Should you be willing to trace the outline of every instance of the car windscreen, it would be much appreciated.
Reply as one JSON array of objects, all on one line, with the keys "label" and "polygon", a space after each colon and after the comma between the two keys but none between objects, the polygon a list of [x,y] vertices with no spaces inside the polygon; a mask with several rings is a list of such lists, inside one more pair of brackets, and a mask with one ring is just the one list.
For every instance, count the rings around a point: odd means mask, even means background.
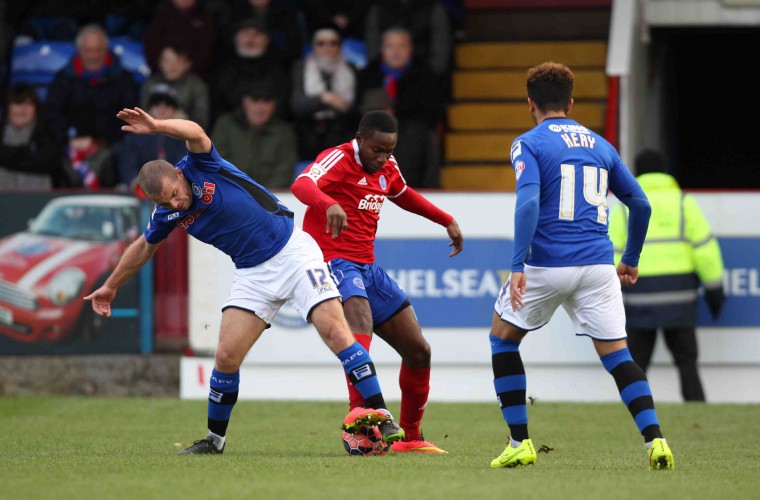
[{"label": "car windscreen", "polygon": [[117,239],[116,228],[113,209],[109,207],[65,204],[47,206],[33,222],[30,228],[30,232],[43,235],[58,236],[91,241],[108,241]]}]

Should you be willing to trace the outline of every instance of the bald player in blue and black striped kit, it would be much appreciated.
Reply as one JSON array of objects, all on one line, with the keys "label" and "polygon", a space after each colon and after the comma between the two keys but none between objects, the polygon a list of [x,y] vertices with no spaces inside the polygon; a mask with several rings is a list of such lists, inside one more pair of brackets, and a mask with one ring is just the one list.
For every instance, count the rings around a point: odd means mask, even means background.
[{"label": "bald player in blue and black striped kit", "polygon": [[128,248],[103,286],[86,297],[99,315],[110,316],[110,306],[118,288],[153,256],[161,242],[177,227],[230,256],[236,268],[229,297],[222,307],[222,319],[210,385],[208,405],[208,435],[180,452],[180,454],[222,454],[225,448],[227,426],[237,397],[240,380],[239,369],[246,355],[286,301],[291,300],[304,319],[313,323],[324,342],[340,360],[346,374],[365,399],[366,407],[353,410],[343,422],[344,430],[353,431],[360,426],[383,423],[383,438],[388,444],[397,439],[398,427],[387,410],[370,354],[353,337],[343,314],[339,293],[315,241],[294,223],[293,213],[270,192],[220,156],[202,127],[192,121],[175,119],[157,121],[140,108],[121,110],[116,116],[127,123],[122,129],[135,134],[162,134],[186,141],[188,153],[174,166],[164,160],[154,160],[142,166],[139,177],[141,189],[156,205],[146,232]]},{"label": "bald player in blue and black striped kit", "polygon": [[[573,321],[575,334],[590,337],[605,369],[612,375],[622,398],[644,438],[650,469],[674,469],[673,455],[661,432],[650,387],[643,371],[632,359],[626,344],[625,315],[620,287],[634,284],[638,276],[638,261],[647,230],[651,209],[645,194],[616,151],[604,138],[566,116],[572,105],[573,74],[567,66],[549,62],[531,68],[527,75],[528,102],[536,127],[515,139],[511,147],[511,161],[517,178],[514,250],[510,275],[496,301],[490,338],[495,391],[510,432],[506,450],[490,464],[493,469],[535,464],[536,451],[529,436],[526,400],[526,375],[520,354],[520,343],[527,333],[546,324],[561,304]],[[613,245],[607,234],[607,194],[609,188],[630,210],[627,248],[616,271],[614,265]]]}]

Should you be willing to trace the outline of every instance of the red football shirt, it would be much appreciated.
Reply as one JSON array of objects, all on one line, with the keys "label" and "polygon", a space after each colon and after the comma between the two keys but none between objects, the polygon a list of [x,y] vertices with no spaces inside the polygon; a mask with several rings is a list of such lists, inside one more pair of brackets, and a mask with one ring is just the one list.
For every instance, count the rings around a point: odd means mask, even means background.
[{"label": "red football shirt", "polygon": [[407,190],[407,185],[393,157],[379,170],[373,174],[369,174],[363,169],[358,156],[358,144],[354,140],[336,147],[328,149],[319,154],[317,158],[299,177],[309,177],[323,193],[339,203],[347,215],[348,228],[334,239],[326,230],[326,216],[325,209],[309,206],[305,212],[303,227],[317,242],[322,250],[326,261],[336,258],[342,258],[365,264],[374,263],[374,244],[380,212],[386,198],[396,198]]}]

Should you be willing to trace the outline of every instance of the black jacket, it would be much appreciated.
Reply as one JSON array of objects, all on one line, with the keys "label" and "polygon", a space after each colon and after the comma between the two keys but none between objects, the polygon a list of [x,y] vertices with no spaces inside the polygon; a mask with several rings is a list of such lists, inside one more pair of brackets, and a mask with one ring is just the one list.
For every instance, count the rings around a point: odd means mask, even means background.
[{"label": "black jacket", "polygon": [[123,134],[121,130],[122,122],[116,118],[116,113],[124,107],[133,107],[138,105],[136,82],[131,74],[122,67],[118,56],[110,54],[110,63],[99,76],[91,78],[84,77],[81,62],[78,55],[57,73],[48,91],[46,99],[46,106],[51,125],[60,144],[66,144],[68,140],[68,129],[74,127],[78,136],[88,135],[105,139],[110,144],[120,139]]}]

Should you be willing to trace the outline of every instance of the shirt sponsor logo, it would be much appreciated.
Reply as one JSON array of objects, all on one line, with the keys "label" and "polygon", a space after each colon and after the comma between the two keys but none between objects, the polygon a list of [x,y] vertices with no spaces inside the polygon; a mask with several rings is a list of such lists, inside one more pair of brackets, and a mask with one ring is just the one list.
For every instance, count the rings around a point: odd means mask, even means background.
[{"label": "shirt sponsor logo", "polygon": [[519,180],[525,168],[525,164],[522,160],[518,160],[514,165],[515,175],[516,175],[516,179]]},{"label": "shirt sponsor logo", "polygon": [[358,206],[358,210],[366,210],[374,212],[379,213],[382,207],[385,197],[382,195],[375,195],[369,194],[365,196],[365,198],[360,200]]},{"label": "shirt sponsor logo", "polygon": [[207,182],[204,182],[203,192],[200,198],[201,198],[202,203],[206,204],[210,204],[213,200],[213,196],[215,192],[215,184]]},{"label": "shirt sponsor logo", "polygon": [[589,134],[591,133],[585,126],[572,124],[551,124],[547,127],[550,131],[560,133],[558,132],[581,133]]},{"label": "shirt sponsor logo", "polygon": [[184,218],[177,222],[177,226],[183,229],[187,230],[188,226],[192,225],[195,222],[205,209],[202,208],[197,210],[190,215]]}]

